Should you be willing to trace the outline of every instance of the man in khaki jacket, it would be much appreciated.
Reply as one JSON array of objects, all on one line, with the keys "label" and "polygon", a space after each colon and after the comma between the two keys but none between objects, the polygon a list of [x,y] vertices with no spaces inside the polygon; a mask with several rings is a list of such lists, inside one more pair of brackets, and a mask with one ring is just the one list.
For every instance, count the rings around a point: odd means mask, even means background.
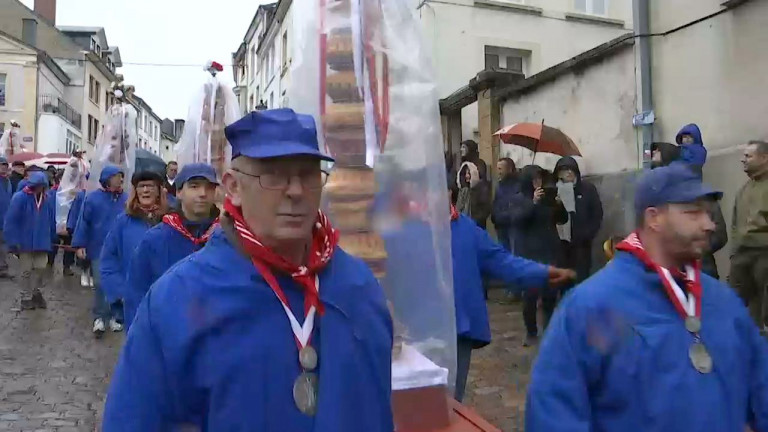
[{"label": "man in khaki jacket", "polygon": [[749,179],[737,194],[734,208],[731,239],[733,241],[729,282],[737,291],[748,307],[753,318],[762,330],[768,329],[766,323],[768,315],[768,143],[764,141],[750,141],[745,149],[742,163]]}]

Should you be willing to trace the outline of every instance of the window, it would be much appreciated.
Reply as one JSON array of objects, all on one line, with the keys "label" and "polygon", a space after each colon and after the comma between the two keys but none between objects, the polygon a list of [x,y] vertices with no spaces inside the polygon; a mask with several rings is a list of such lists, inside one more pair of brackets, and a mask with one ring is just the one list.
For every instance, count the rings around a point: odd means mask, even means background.
[{"label": "window", "polygon": [[519,56],[506,56],[506,64],[505,69],[508,70],[523,73],[523,58]]},{"label": "window", "polygon": [[251,95],[249,99],[249,104],[247,108],[246,112],[249,112],[254,109],[255,105],[254,104],[254,95]]},{"label": "window", "polygon": [[271,93],[270,95],[269,104],[269,108],[272,109],[275,107],[274,102],[274,93]]},{"label": "window", "polygon": [[485,70],[492,70],[510,71],[524,74],[527,61],[530,57],[531,52],[512,48],[489,46],[485,46]]},{"label": "window", "polygon": [[594,15],[607,15],[607,4],[608,0],[574,0],[574,8],[577,12]]},{"label": "window", "polygon": [[95,143],[99,132],[99,121],[90,115],[88,115],[88,142]]},{"label": "window", "polygon": [[65,153],[70,154],[74,151],[79,147],[79,139],[71,130],[67,129],[66,133],[65,144],[66,149]]},{"label": "window", "polygon": [[6,83],[7,75],[5,74],[0,74],[0,106],[5,106],[6,104]]},{"label": "window", "polygon": [[255,46],[251,48],[251,55],[250,70],[251,74],[250,75],[252,81],[254,79],[256,67],[255,68],[256,62],[256,50]]},{"label": "window", "polygon": [[289,62],[288,53],[288,34],[287,30],[283,33],[282,38],[282,66],[283,68],[287,67]]},{"label": "window", "polygon": [[144,114],[143,119],[143,124],[142,128],[145,132],[147,130],[148,124],[148,118],[146,114]]},{"label": "window", "polygon": [[485,56],[485,70],[489,70],[498,69],[499,67],[499,56],[496,54],[490,54],[486,53]]},{"label": "window", "polygon": [[154,137],[156,141],[159,137],[158,129],[158,125],[156,124],[155,123],[154,130]]},{"label": "window", "polygon": [[91,75],[89,78],[89,96],[90,100],[96,104],[99,104],[100,98],[101,88],[101,84]]},{"label": "window", "polygon": [[1,138],[4,132],[5,127],[5,123],[1,122],[0,123],[0,136]]}]

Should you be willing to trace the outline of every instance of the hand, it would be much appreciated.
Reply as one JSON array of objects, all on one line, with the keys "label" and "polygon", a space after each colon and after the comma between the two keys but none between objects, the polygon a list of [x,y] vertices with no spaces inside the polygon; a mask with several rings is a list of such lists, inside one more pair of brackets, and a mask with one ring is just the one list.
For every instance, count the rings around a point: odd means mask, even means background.
[{"label": "hand", "polygon": [[537,203],[545,196],[545,192],[543,188],[537,188],[534,192],[533,199],[533,203]]},{"label": "hand", "polygon": [[76,256],[81,260],[85,260],[86,258],[86,252],[85,248],[78,248],[76,252]]},{"label": "hand", "polygon": [[67,231],[66,227],[59,227],[57,230],[57,234],[63,236],[69,236],[68,229]]},{"label": "hand", "polygon": [[576,272],[572,270],[568,269],[563,269],[551,266],[548,269],[549,286],[554,287],[558,287],[564,285],[569,282],[576,280],[577,276]]}]

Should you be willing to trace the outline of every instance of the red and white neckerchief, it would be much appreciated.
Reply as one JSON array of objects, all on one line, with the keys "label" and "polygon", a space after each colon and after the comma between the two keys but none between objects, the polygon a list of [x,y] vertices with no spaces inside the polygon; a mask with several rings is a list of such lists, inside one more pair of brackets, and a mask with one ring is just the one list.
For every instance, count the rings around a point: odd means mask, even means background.
[{"label": "red and white neckerchief", "polygon": [[[616,250],[624,251],[632,254],[648,267],[656,272],[660,277],[666,293],[676,310],[684,319],[690,317],[701,318],[701,299],[702,295],[701,276],[701,264],[697,261],[685,267],[685,273],[678,270],[671,270],[660,266],[653,261],[645,250],[636,231],[630,235],[616,246]],[[678,285],[676,278],[685,280],[686,292]]]},{"label": "red and white neckerchief", "polygon": [[23,190],[26,194],[33,195],[33,196],[35,200],[36,209],[39,211],[43,204],[45,197],[45,193],[36,194],[34,190],[30,187],[26,185],[23,189]]},{"label": "red and white neckerchief", "polygon": [[459,213],[454,205],[452,204],[450,208],[450,213],[451,221],[456,220],[459,218]]},{"label": "red and white neckerchief", "polygon": [[171,213],[163,216],[162,221],[177,231],[196,245],[201,245],[206,243],[219,223],[219,218],[216,218],[206,232],[199,238],[192,235],[183,224],[183,221],[180,215],[176,213]]},{"label": "red and white neckerchief", "polygon": [[[301,266],[292,263],[276,253],[262,243],[252,232],[245,221],[240,208],[232,204],[231,200],[227,197],[224,204],[224,210],[233,218],[235,231],[243,247],[251,259],[253,264],[268,284],[277,298],[281,303],[290,323],[299,351],[309,343],[314,326],[315,313],[322,315],[324,309],[319,297],[319,272],[327,265],[331,258],[339,239],[339,232],[332,227],[328,219],[322,212],[318,212],[318,217],[313,230],[307,265]],[[298,321],[290,309],[287,298],[274,275],[273,270],[290,275],[295,282],[301,286],[304,292],[304,310],[305,316],[303,324],[299,325]]]}]

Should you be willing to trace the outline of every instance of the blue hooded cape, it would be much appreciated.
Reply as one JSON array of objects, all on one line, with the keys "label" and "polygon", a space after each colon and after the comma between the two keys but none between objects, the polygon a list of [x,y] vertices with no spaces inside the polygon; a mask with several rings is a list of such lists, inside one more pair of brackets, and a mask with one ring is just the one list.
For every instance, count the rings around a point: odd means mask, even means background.
[{"label": "blue hooded cape", "polygon": [[[136,248],[144,235],[152,226],[148,220],[123,213],[118,216],[104,242],[100,257],[100,266],[102,285],[106,296],[110,304],[126,297],[127,289],[126,283],[130,266],[130,261]],[[152,256],[147,258],[151,260]]]},{"label": "blue hooded cape", "polygon": [[140,303],[153,284],[169,269],[184,258],[200,249],[203,245],[197,245],[166,223],[160,223],[148,231],[140,240],[132,256],[128,273],[124,296],[124,322],[126,329],[130,327]]},{"label": "blue hooded cape", "polygon": [[7,212],[10,205],[11,199],[14,193],[12,184],[9,178],[7,177],[0,177],[0,221],[4,221]]},{"label": "blue hooded cape", "polygon": [[[680,160],[686,163],[700,167],[704,165],[707,158],[707,151],[703,143],[701,131],[696,124],[688,124],[679,131],[676,137],[677,144],[681,146],[681,153]],[[690,135],[693,139],[694,143],[686,145],[682,143],[682,135]]]},{"label": "blue hooded cape", "polygon": [[702,274],[702,327],[700,336],[713,359],[714,370],[708,374],[701,374],[693,368],[687,354],[694,337],[685,329],[684,322],[667,296],[657,273],[648,270],[636,257],[620,251],[605,268],[574,289],[559,306],[549,326],[537,358],[528,390],[526,414],[526,432],[684,431],[689,432],[742,432],[749,423],[755,431],[768,431],[768,343],[760,334],[742,302],[730,287]]},{"label": "blue hooded cape", "polygon": [[[10,250],[18,252],[49,252],[53,250],[53,245],[57,238],[55,218],[55,200],[48,199],[47,192],[43,192],[43,202],[38,210],[34,194],[25,193],[22,187],[12,198],[7,212],[5,216],[3,232],[5,237],[5,242]],[[47,175],[42,172],[35,172],[30,174],[26,186],[35,187],[46,187],[48,183]]]},{"label": "blue hooded cape", "polygon": [[[298,360],[298,351],[288,319],[279,301],[248,258],[235,249],[220,227],[203,249],[178,263],[156,282],[141,304],[112,379],[104,413],[103,428],[105,432],[128,431],[154,432],[175,430],[178,425],[193,425],[203,431],[318,432],[390,432],[394,430],[390,400],[391,380],[392,323],[383,293],[372,273],[363,262],[338,248],[320,276],[320,297],[326,311],[316,319],[311,342],[318,352],[319,390],[317,415],[309,417],[299,412],[292,398],[292,387],[301,370]],[[303,321],[303,294],[290,278],[275,274],[297,319]]]},{"label": "blue hooded cape", "polygon": [[[97,260],[100,256],[104,241],[118,215],[123,212],[127,198],[125,193],[117,194],[100,189],[92,191],[86,195],[72,240],[72,246],[76,248],[85,248],[88,259]],[[122,172],[117,166],[108,165],[103,168],[100,177],[100,183],[104,186],[111,177]]]}]

